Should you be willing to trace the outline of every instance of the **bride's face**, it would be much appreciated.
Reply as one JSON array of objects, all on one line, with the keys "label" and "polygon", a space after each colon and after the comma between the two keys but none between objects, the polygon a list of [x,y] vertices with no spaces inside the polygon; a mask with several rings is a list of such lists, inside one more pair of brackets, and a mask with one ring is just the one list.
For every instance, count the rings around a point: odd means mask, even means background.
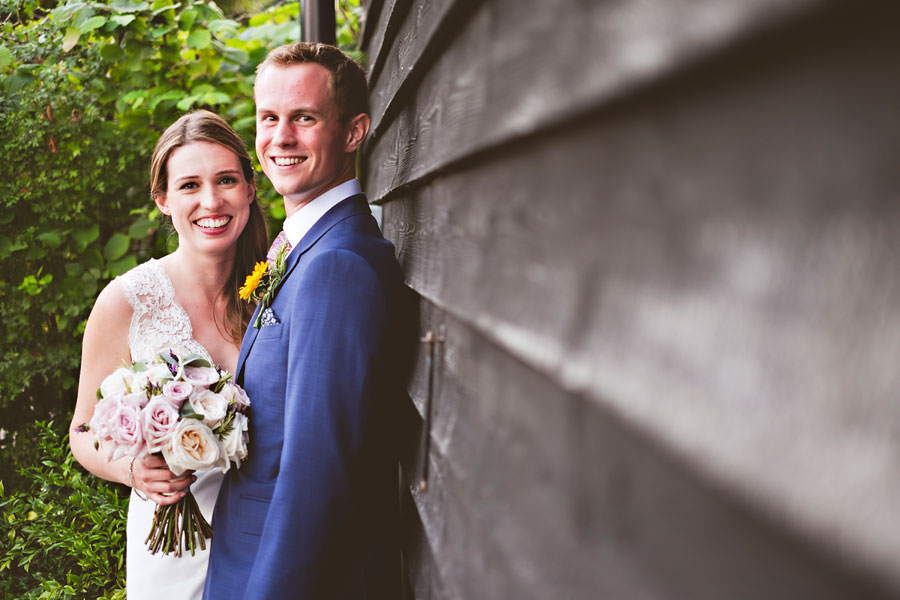
[{"label": "bride's face", "polygon": [[228,148],[217,144],[205,142],[194,142],[178,148],[172,153],[166,165],[168,180],[166,192],[155,199],[162,212],[171,216],[179,238],[179,247],[188,247],[198,252],[217,254],[233,251],[239,237],[249,218],[249,209],[254,197],[254,185],[245,179],[238,156]]}]

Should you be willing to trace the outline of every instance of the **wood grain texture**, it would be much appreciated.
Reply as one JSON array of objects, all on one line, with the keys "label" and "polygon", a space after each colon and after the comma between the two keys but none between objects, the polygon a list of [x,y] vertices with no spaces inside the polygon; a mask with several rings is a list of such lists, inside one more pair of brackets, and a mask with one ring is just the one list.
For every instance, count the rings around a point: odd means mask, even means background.
[{"label": "wood grain texture", "polygon": [[[369,81],[372,88],[371,99],[372,130],[379,131],[382,121],[391,118],[385,113],[389,103],[398,96],[408,97],[408,93],[400,92],[401,87],[414,85],[430,67],[434,58],[465,23],[466,18],[476,8],[477,3],[454,0],[433,0],[428,2],[415,3],[413,9],[408,12],[394,39],[392,52],[388,53],[383,70],[378,72],[385,74],[382,81]],[[396,102],[392,105],[396,107],[401,104]]]},{"label": "wood grain texture", "polygon": [[[519,0],[497,0],[478,4],[477,11],[465,20],[462,32],[445,32],[444,38],[453,42],[431,66],[432,57],[422,57],[429,68],[418,68],[416,54],[394,58],[402,68],[379,78],[372,90],[373,104],[396,117],[384,121],[377,112],[373,113],[374,129],[367,148],[372,177],[366,191],[375,202],[395,187],[421,179],[466,157],[568,119],[684,68],[761,29],[829,3],[819,0],[698,0],[633,2],[629,0],[598,2],[591,0],[523,3]],[[411,45],[418,46],[434,36],[433,25],[456,27],[458,18],[438,19],[452,7],[440,1],[435,8],[409,12],[404,30],[414,34]],[[395,46],[390,52],[397,56],[406,50]],[[422,11],[436,17],[422,19]]]},{"label": "wood grain texture", "polygon": [[384,4],[384,0],[362,0],[362,6],[364,10],[362,22],[362,28],[360,34],[358,46],[365,53],[369,47],[374,33],[381,30],[378,21]]},{"label": "wood grain texture", "polygon": [[[417,598],[467,599],[626,598],[635,600],[680,598],[705,599],[888,598],[892,595],[820,548],[798,539],[784,524],[763,519],[720,488],[693,476],[691,467],[590,399],[562,391],[555,381],[536,372],[468,326],[425,301],[421,312],[425,328],[447,328],[435,385],[430,486],[423,494],[417,487],[421,456],[406,455],[404,465],[418,517],[422,552],[407,552],[418,560]],[[411,385],[419,414],[424,407],[424,378],[420,376]],[[419,417],[410,407],[412,421]]]},{"label": "wood grain texture", "polygon": [[412,4],[412,0],[386,0],[380,11],[378,26],[374,28],[370,41],[365,50],[367,57],[367,71],[371,90],[372,82],[377,78],[392,49],[392,45],[397,32]]},{"label": "wood grain texture", "polygon": [[[447,416],[437,417],[435,445],[448,464],[434,466],[438,477],[469,477],[474,461],[454,470],[453,463],[469,448],[479,451],[482,476],[508,473],[491,453],[532,451],[528,444],[562,445],[570,432],[558,421],[570,413],[533,404],[548,395],[560,403],[583,399],[582,413],[622,422],[615,427],[590,416],[584,438],[615,438],[628,445],[627,428],[665,449],[659,459],[685,465],[720,491],[706,499],[714,504],[734,497],[761,519],[784,524],[797,538],[821,546],[900,592],[900,528],[895,524],[900,492],[900,418],[895,407],[900,374],[894,363],[900,349],[900,281],[895,258],[900,252],[900,173],[895,166],[900,144],[900,80],[893,76],[900,43],[891,28],[898,9],[883,9],[799,35],[768,39],[573,123],[535,135],[428,181],[428,186],[393,190],[385,207],[385,232],[396,243],[409,285],[460,322],[528,367],[506,381],[544,377],[519,390],[522,416],[490,403],[505,392],[502,382],[458,372],[460,405],[480,413],[458,418],[469,424],[449,449],[441,437]],[[419,506],[429,539],[452,528],[445,520],[475,520],[479,530],[502,508],[517,518],[500,495],[471,497],[481,486],[453,479],[444,493],[463,495]],[[456,541],[440,557],[472,556],[483,564],[497,564],[516,582],[534,565],[511,549]],[[535,419],[529,433],[507,437],[492,410],[505,410],[504,419]],[[457,349],[456,361],[479,361],[484,346],[473,341]],[[412,140],[443,120],[409,122]],[[410,172],[379,180],[390,190],[415,176]],[[407,166],[428,164],[429,158],[410,145]],[[755,544],[750,534],[733,525],[734,545]],[[447,569],[444,584],[478,576]],[[557,449],[554,467],[575,456]],[[567,472],[558,481],[572,484],[577,475]],[[466,47],[474,59],[488,48]],[[662,478],[667,469],[642,466]]]}]

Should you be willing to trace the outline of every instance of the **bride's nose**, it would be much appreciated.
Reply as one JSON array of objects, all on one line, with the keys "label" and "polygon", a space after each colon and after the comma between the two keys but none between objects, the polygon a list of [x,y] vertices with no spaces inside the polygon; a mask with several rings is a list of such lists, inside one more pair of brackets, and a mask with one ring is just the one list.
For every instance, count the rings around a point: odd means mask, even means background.
[{"label": "bride's nose", "polygon": [[200,193],[200,206],[207,210],[218,208],[222,203],[222,199],[218,190],[213,186],[206,186]]}]

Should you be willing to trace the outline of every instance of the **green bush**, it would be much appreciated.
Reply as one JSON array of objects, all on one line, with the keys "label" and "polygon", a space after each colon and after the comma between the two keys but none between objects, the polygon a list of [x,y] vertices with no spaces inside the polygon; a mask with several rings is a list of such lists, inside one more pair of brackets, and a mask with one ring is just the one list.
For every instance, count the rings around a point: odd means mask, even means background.
[{"label": "green bush", "polygon": [[[36,440],[37,444],[23,446],[14,454],[20,480],[15,491],[6,489],[0,500],[0,598],[38,599],[51,598],[85,599],[89,598],[124,599],[124,560],[127,499],[121,486],[114,486],[83,471],[75,462],[69,450],[65,428],[59,424],[39,422],[28,431],[28,438]],[[0,493],[5,484],[0,481]]]},{"label": "green bush", "polygon": [[[212,2],[185,0],[181,2],[116,0],[107,3],[71,0],[56,6],[45,0],[0,0],[0,151],[5,158],[0,165],[0,341],[0,408],[5,409],[3,428],[16,431],[22,421],[59,416],[73,406],[84,323],[98,291],[111,279],[150,257],[168,252],[169,231],[162,230],[148,192],[149,158],[158,135],[184,111],[202,107],[219,112],[235,126],[252,149],[253,125],[252,83],[254,68],[270,47],[297,38],[299,6],[295,1],[266,11],[243,23],[227,18]],[[260,197],[275,222],[283,218],[283,209],[263,177],[259,178]]]}]

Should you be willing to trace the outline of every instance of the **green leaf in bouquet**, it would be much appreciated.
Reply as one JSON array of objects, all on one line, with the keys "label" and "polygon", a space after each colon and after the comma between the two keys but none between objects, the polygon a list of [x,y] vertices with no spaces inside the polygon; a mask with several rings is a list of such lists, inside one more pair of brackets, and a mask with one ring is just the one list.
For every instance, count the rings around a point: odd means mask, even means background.
[{"label": "green leaf in bouquet", "polygon": [[179,365],[177,358],[172,356],[170,353],[166,352],[167,353],[160,353],[157,357],[169,365],[177,368]]},{"label": "green leaf in bouquet", "polygon": [[140,361],[135,361],[131,366],[131,368],[135,373],[145,371],[149,368],[144,362]]},{"label": "green leaf in bouquet", "polygon": [[200,355],[192,354],[182,359],[182,365],[186,367],[188,366],[197,367],[212,367],[210,362]]},{"label": "green leaf in bouquet", "polygon": [[190,402],[186,401],[182,404],[179,415],[183,418],[189,418],[198,420],[203,421],[204,415],[196,413],[193,408]]}]

